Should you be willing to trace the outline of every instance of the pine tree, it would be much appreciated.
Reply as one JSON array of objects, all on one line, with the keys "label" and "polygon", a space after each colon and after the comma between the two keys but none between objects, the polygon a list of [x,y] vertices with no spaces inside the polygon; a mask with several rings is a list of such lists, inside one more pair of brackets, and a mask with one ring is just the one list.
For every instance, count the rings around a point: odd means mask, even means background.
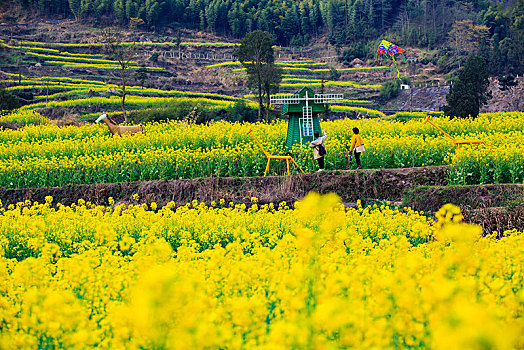
[{"label": "pine tree", "polygon": [[20,100],[17,96],[6,90],[5,89],[4,87],[0,86],[0,111],[9,110],[11,110],[19,107],[20,105]]},{"label": "pine tree", "polygon": [[320,10],[318,2],[316,2],[309,13],[309,22],[311,26],[313,34],[316,36],[318,35],[318,30],[321,25],[321,17]]},{"label": "pine tree", "polygon": [[216,3],[217,2],[210,2],[205,11],[205,15],[207,26],[207,28],[209,31],[214,33],[216,30],[216,26],[218,18]]},{"label": "pine tree", "polygon": [[81,0],[68,0],[69,2],[69,6],[71,11],[75,17],[76,20],[78,21],[81,11]]},{"label": "pine tree", "polygon": [[162,11],[162,9],[161,4],[157,1],[150,1],[150,2],[146,2],[147,5],[149,3],[149,7],[147,10],[146,18],[147,24],[150,29],[154,29],[156,26],[159,20],[160,15]]},{"label": "pine tree", "polygon": [[228,18],[229,27],[231,28],[232,35],[236,38],[240,38],[245,34],[246,28],[246,14],[242,10],[238,4],[239,3],[234,3],[232,7],[227,16]]},{"label": "pine tree", "polygon": [[299,33],[300,29],[300,25],[298,12],[295,5],[293,8],[287,11],[281,22],[281,28],[283,35],[285,39],[285,43],[286,45],[290,44],[291,40]]},{"label": "pine tree", "polygon": [[515,110],[519,111],[519,98],[515,98],[514,95],[514,89],[518,84],[518,80],[515,80],[515,76],[511,74],[504,76],[503,75],[498,77],[499,87],[500,91],[508,91],[511,97],[513,103],[514,101],[514,106]]},{"label": "pine tree", "polygon": [[205,12],[206,11],[202,10],[200,12],[200,30],[205,30],[206,26],[206,17]]},{"label": "pine tree", "polygon": [[301,32],[304,37],[309,36],[311,32],[311,27],[310,23],[309,10],[304,4],[305,3],[301,3],[300,6],[299,17],[300,15]]},{"label": "pine tree", "polygon": [[125,9],[124,5],[123,0],[116,0],[113,4],[113,11],[116,17],[122,25],[125,22],[126,18]]},{"label": "pine tree", "polygon": [[126,17],[130,19],[131,18],[135,17],[136,19],[137,9],[137,5],[131,0],[127,0],[125,6]]},{"label": "pine tree", "polygon": [[476,118],[480,111],[480,107],[485,104],[492,94],[488,91],[489,83],[489,72],[485,60],[478,56],[470,56],[467,61],[464,67],[459,71],[458,78],[450,90],[446,98],[448,105],[443,107],[445,114],[451,117],[459,117],[464,118],[469,117]]}]

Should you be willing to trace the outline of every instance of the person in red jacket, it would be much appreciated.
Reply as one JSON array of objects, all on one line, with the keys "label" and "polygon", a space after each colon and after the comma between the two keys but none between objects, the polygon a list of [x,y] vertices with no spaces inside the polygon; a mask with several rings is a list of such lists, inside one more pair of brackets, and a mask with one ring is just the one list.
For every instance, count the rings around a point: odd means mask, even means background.
[{"label": "person in red jacket", "polygon": [[[353,151],[354,153],[357,166],[357,169],[361,169],[361,167],[360,154],[365,151],[363,139],[362,138],[359,134],[359,129],[355,127],[355,128],[351,129],[353,130],[353,135],[351,139],[351,143],[349,159],[350,162],[351,160]],[[349,162],[348,163],[348,168],[349,166]]]}]

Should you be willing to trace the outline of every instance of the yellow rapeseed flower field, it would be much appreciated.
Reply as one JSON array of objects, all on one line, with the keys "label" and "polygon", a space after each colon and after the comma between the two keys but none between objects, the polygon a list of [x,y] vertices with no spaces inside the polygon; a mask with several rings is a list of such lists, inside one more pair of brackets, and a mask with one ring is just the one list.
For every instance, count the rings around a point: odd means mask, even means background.
[{"label": "yellow rapeseed flower field", "polygon": [[[256,176],[263,173],[267,160],[247,132],[250,128],[270,154],[284,154],[287,123],[283,121],[250,124],[242,123],[216,122],[204,125],[197,125],[176,121],[146,124],[147,135],[139,134],[131,137],[113,138],[105,125],[92,125],[61,127],[50,125],[30,125],[20,130],[0,130],[0,186],[7,188],[53,186],[68,184],[188,178],[210,176]],[[434,122],[458,140],[480,139],[487,145],[463,145],[457,151],[451,140],[430,125],[417,118],[405,122],[392,120],[372,119],[322,121],[322,127],[328,132],[326,166],[327,170],[346,169],[346,153],[349,146],[353,127],[359,127],[367,149],[362,158],[363,168],[399,168],[435,165],[451,165],[450,182],[460,184],[489,183],[520,183],[524,178],[524,112],[483,114],[474,120],[451,120],[445,117],[434,117]],[[316,164],[308,146],[293,149],[294,158],[303,169],[316,169]],[[2,117],[3,121],[26,121],[30,123],[45,123],[46,119],[34,112],[23,111]],[[272,174],[285,174],[285,162],[271,167]],[[199,99],[211,103],[234,103],[231,101],[219,101]],[[361,110],[366,114],[366,108],[352,107]],[[134,97],[129,97],[130,104]]]},{"label": "yellow rapeseed flower field", "polygon": [[43,205],[29,201],[0,208],[0,349],[94,348],[107,349],[204,349],[208,348],[253,349],[341,349],[345,348],[408,349],[518,349],[524,347],[524,242],[522,232],[506,232],[503,238],[481,237],[481,227],[461,223],[460,209],[448,204],[437,213],[435,223],[415,211],[384,206],[372,208],[345,208],[336,194],[320,195],[313,193],[290,209],[287,203],[259,205],[255,197],[249,205],[228,203],[219,199],[208,206],[196,201],[175,208],[175,202],[158,209],[155,203],[124,206],[109,200],[108,206],[96,206],[81,200],[70,207],[54,203],[50,196]]}]

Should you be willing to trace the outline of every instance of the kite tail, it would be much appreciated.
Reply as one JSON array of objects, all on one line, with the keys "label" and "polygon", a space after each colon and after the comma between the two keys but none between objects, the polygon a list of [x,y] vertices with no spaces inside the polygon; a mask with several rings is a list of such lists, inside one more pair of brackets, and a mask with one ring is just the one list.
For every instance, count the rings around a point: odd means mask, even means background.
[{"label": "kite tail", "polygon": [[394,58],[394,56],[392,56],[393,61],[397,72],[397,78],[400,79],[400,75],[398,67]]}]

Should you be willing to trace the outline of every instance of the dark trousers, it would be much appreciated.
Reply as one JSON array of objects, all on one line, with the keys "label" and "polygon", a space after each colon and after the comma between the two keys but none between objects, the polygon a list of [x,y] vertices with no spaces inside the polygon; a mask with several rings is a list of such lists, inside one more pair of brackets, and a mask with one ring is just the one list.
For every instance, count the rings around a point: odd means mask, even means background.
[{"label": "dark trousers", "polygon": [[319,169],[324,169],[324,157],[319,157],[321,158],[317,158],[318,166],[319,164]]},{"label": "dark trousers", "polygon": [[354,153],[357,166],[361,166],[360,157],[360,153],[355,150],[354,149]]}]

